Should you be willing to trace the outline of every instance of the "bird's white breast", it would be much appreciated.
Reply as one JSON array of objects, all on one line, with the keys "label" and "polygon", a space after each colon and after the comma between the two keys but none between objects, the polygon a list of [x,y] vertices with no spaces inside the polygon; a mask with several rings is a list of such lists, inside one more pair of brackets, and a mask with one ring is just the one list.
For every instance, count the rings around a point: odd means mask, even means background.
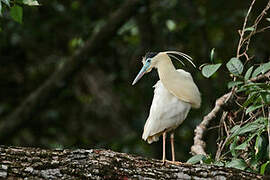
[{"label": "bird's white breast", "polygon": [[176,128],[183,122],[187,115],[191,107],[191,105],[190,104],[180,100],[169,92],[163,85],[161,81],[159,81],[153,86],[155,87],[154,96],[150,110],[150,113],[148,118],[144,127],[144,130],[142,138],[150,143],[159,139],[159,137],[164,130],[168,131],[172,130]]}]

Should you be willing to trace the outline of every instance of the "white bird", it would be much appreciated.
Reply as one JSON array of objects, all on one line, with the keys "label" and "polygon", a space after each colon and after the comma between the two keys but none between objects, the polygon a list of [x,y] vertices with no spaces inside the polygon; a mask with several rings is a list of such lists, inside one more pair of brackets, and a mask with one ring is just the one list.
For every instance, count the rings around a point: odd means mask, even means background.
[{"label": "white bird", "polygon": [[165,155],[165,151],[166,133],[169,132],[171,133],[170,138],[171,142],[172,158],[172,162],[175,163],[174,140],[174,131],[186,118],[190,108],[199,108],[201,103],[201,97],[198,88],[194,82],[192,76],[187,72],[181,69],[176,70],[170,58],[178,59],[183,65],[184,63],[176,56],[181,56],[188,60],[195,68],[195,66],[192,61],[192,58],[185,54],[177,51],[166,51],[157,53],[155,52],[147,53],[143,60],[143,66],[142,68],[134,80],[132,84],[133,85],[146,73],[150,72],[152,68],[156,68],[160,79],[154,86],[154,96],[150,110],[150,113],[145,124],[143,133],[142,138],[150,144],[151,143],[159,140],[159,136],[163,135],[163,154],[162,161],[164,165],[166,159]]}]

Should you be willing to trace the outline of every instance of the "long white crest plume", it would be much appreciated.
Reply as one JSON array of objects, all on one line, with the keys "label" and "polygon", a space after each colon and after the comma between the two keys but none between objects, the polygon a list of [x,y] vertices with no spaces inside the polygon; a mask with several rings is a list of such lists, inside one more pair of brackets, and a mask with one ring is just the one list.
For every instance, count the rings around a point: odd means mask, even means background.
[{"label": "long white crest plume", "polygon": [[182,56],[183,57],[187,60],[196,68],[195,64],[193,62],[191,57],[186,54],[182,53],[183,52],[173,51],[165,51],[165,53],[167,53],[169,57],[171,57],[177,60],[183,64],[184,66],[185,64],[180,59],[175,56],[176,55]]},{"label": "long white crest plume", "polygon": [[185,63],[178,58],[172,54],[168,54],[168,56],[173,58],[177,60],[184,66],[185,66]]}]

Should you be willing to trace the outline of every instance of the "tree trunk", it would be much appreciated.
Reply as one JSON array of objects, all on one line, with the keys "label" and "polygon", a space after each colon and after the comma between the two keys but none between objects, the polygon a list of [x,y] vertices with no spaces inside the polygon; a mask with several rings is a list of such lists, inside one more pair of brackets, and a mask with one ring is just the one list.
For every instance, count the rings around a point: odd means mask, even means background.
[{"label": "tree trunk", "polygon": [[123,153],[114,152],[110,150],[104,150],[94,149],[86,150],[82,149],[72,150],[48,150],[36,148],[10,147],[0,146],[0,178],[15,179],[20,179],[24,178],[33,179],[261,179],[266,178],[261,175],[243,171],[237,169],[208,165],[197,165],[185,164],[175,165],[167,163],[163,166],[160,160],[151,159]]}]

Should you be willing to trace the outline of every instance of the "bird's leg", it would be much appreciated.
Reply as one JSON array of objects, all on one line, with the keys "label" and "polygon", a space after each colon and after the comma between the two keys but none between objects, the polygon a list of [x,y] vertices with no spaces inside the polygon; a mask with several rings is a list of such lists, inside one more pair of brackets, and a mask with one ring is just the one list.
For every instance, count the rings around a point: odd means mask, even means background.
[{"label": "bird's leg", "polygon": [[170,137],[171,147],[172,158],[172,162],[175,162],[175,156],[174,143],[174,133],[171,133]]},{"label": "bird's leg", "polygon": [[166,150],[166,132],[163,132],[163,153],[162,164],[165,164],[165,162],[166,156],[165,158]]},{"label": "bird's leg", "polygon": [[175,161],[175,156],[174,141],[174,132],[172,132],[170,136],[171,146],[172,160],[173,161],[167,161],[172,164],[179,165],[183,163]]}]

